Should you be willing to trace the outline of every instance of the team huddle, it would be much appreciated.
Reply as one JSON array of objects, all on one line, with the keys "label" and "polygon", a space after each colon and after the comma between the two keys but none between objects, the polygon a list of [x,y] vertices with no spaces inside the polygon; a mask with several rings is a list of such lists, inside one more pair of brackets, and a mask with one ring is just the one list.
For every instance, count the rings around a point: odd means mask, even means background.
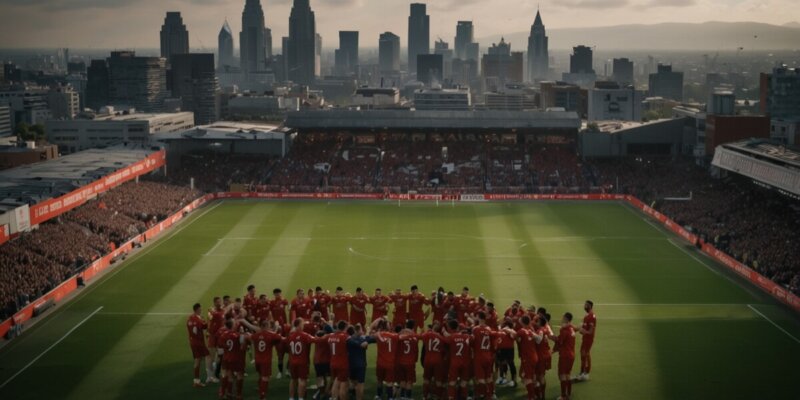
[{"label": "team huddle", "polygon": [[[570,399],[573,380],[587,381],[591,368],[591,348],[595,337],[596,319],[591,300],[583,304],[586,315],[581,326],[572,326],[572,313],[565,313],[560,320],[559,334],[555,334],[550,324],[550,315],[544,307],[525,307],[517,300],[500,316],[492,303],[482,296],[472,297],[465,286],[459,296],[440,288],[426,297],[415,284],[407,294],[398,289],[387,296],[378,288],[371,297],[358,287],[354,296],[338,287],[333,295],[319,287],[307,293],[300,288],[291,302],[284,298],[280,289],[274,289],[272,298],[257,294],[252,284],[243,298],[215,297],[205,321],[201,304],[195,304],[187,325],[194,362],[194,386],[203,387],[208,383],[219,383],[219,398],[242,398],[247,355],[251,354],[258,376],[259,399],[266,399],[273,370],[273,353],[277,358],[278,378],[289,377],[289,399],[305,399],[312,365],[316,379],[314,399],[363,400],[367,366],[367,349],[372,345],[377,348],[376,378],[377,388],[375,399],[412,399],[417,376],[416,365],[420,363],[423,370],[422,399],[495,399],[497,385],[517,387],[516,347],[519,359],[519,377],[529,400],[544,399],[546,384],[545,376],[552,364],[552,353],[558,352],[557,371],[563,400]],[[572,378],[577,333],[581,334],[580,373]],[[199,379],[202,365],[206,367],[206,384]],[[367,319],[368,304],[372,315]]]}]

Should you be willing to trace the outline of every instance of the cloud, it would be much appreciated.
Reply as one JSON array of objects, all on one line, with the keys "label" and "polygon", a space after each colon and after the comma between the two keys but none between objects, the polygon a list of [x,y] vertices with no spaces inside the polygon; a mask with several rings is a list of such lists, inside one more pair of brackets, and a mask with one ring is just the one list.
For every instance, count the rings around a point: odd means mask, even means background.
[{"label": "cloud", "polygon": [[49,0],[0,0],[0,5],[5,5],[21,7],[34,7],[45,8],[48,10],[55,10],[59,11],[68,10],[79,10],[93,8],[117,8],[126,6],[141,0],[63,0],[59,1]]},{"label": "cloud", "polygon": [[562,0],[554,5],[565,8],[584,9],[612,9],[621,8],[629,5],[629,0]]},{"label": "cloud", "polygon": [[693,6],[697,4],[697,0],[649,0],[642,4],[637,5],[637,8],[646,9],[646,8],[669,7],[686,7]]}]

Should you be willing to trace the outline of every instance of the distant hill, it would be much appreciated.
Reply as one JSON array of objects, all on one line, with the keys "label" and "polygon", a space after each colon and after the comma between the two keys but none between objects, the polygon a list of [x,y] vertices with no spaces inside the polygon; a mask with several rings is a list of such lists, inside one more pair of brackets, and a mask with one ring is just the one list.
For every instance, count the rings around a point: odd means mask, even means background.
[{"label": "distant hill", "polygon": [[[550,47],[554,49],[566,49],[579,44],[594,46],[603,49],[654,50],[733,50],[740,47],[750,50],[800,49],[800,23],[796,22],[781,26],[752,22],[707,22],[703,23],[666,23],[651,25],[634,24],[603,27],[581,28],[548,29]],[[529,31],[495,35],[479,39],[482,49],[499,41],[501,36],[512,43],[512,50],[526,50]]]},{"label": "distant hill", "polygon": [[792,21],[781,26],[795,28],[800,28],[800,22],[796,21]]}]

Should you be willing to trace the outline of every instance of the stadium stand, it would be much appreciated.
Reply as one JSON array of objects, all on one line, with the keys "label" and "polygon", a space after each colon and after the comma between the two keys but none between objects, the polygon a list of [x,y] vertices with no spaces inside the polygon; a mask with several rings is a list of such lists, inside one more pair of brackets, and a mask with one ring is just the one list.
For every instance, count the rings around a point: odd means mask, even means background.
[{"label": "stadium stand", "polygon": [[31,301],[39,297],[82,269],[89,263],[150,226],[155,224],[199,196],[199,192],[187,188],[159,182],[140,181],[124,184],[73,210],[40,225],[38,229],[22,234],[18,238],[0,246],[0,319],[8,318]]}]

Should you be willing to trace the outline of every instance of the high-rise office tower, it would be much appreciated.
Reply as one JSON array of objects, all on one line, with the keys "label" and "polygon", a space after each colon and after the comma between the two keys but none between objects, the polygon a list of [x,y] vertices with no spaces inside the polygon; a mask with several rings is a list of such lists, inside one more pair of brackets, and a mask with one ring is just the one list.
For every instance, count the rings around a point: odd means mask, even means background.
[{"label": "high-rise office tower", "polygon": [[172,56],[176,54],[184,54],[189,53],[189,37],[187,29],[182,20],[181,12],[167,12],[160,34],[160,41],[161,57],[166,58],[168,64],[171,64]]},{"label": "high-rise office tower", "polygon": [[474,29],[472,21],[458,21],[456,29],[455,46],[454,44],[455,55],[454,53],[455,58],[464,60],[468,59],[467,54],[468,45],[474,42]]},{"label": "high-rise office tower", "polygon": [[339,31],[339,47],[335,52],[335,65],[337,74],[346,75],[356,74],[357,72],[359,49],[358,50],[359,38],[359,31]]},{"label": "high-rise office tower", "polygon": [[317,71],[317,38],[314,12],[311,10],[309,0],[294,0],[290,15],[289,24],[288,63],[288,73],[289,79],[297,83],[307,85],[314,82]]},{"label": "high-rise office tower", "polygon": [[573,48],[573,53],[570,57],[570,73],[575,74],[594,74],[593,63],[593,50],[589,47],[580,45]]},{"label": "high-rise office tower", "polygon": [[662,97],[668,99],[679,101],[683,101],[683,72],[673,71],[672,66],[668,65],[658,64],[657,68],[657,72],[649,75],[649,96],[654,97]]},{"label": "high-rise office tower", "polygon": [[223,70],[227,67],[234,66],[234,40],[232,31],[227,21],[227,19],[219,32],[218,39],[218,69]]},{"label": "high-rise office tower", "polygon": [[453,49],[449,49],[449,44],[440,39],[434,43],[434,54],[441,55],[443,63],[443,76],[444,80],[452,78],[453,53],[454,55]]},{"label": "high-rise office tower", "polygon": [[381,73],[395,73],[400,71],[400,37],[390,32],[386,32],[380,35],[379,44],[379,64]]},{"label": "high-rise office tower", "polygon": [[523,77],[523,59],[522,52],[511,52],[511,45],[502,38],[500,42],[491,46],[488,50],[487,54],[483,55],[481,65],[481,70],[484,78],[495,78],[501,83],[517,83],[522,81]]},{"label": "high-rise office tower", "polygon": [[412,3],[410,6],[410,15],[408,19],[408,59],[409,71],[413,73],[416,72],[416,59],[419,54],[429,54],[430,50],[430,18],[426,13],[426,4],[422,3]]},{"label": "high-rise office tower", "polygon": [[265,27],[264,32],[265,52],[265,56],[267,60],[267,64],[269,64],[269,60],[273,55],[273,46],[272,33],[271,28]]},{"label": "high-rise office tower", "polygon": [[613,80],[620,84],[622,86],[634,85],[634,62],[626,58],[613,58]]},{"label": "high-rise office tower", "polygon": [[133,51],[114,51],[108,59],[109,83],[108,97],[110,105],[124,105],[131,106],[138,110],[146,112],[159,112],[163,111],[167,90],[165,59],[158,57],[137,57]]},{"label": "high-rise office tower", "polygon": [[108,100],[109,90],[109,73],[107,60],[102,59],[91,60],[90,65],[87,70],[86,106],[94,110],[98,109],[109,104]]},{"label": "high-rise office tower", "polygon": [[219,87],[214,68],[214,55],[210,53],[194,53],[190,54],[176,55],[173,59],[172,69],[173,83],[173,97],[182,99],[182,111],[193,111],[196,125],[209,124],[216,121],[218,117],[216,102],[216,95]]},{"label": "high-rise office tower", "polygon": [[262,71],[266,69],[266,47],[264,34],[265,32],[265,22],[263,10],[259,0],[246,0],[245,6],[242,15],[242,29],[240,35],[240,46],[241,68],[243,73]]},{"label": "high-rise office tower", "polygon": [[432,86],[435,84],[440,84],[443,79],[443,56],[440,54],[421,54],[417,56],[417,80],[424,83],[427,86]]},{"label": "high-rise office tower", "polygon": [[549,62],[548,39],[545,28],[538,10],[528,39],[528,55],[527,53],[528,70],[527,79],[531,82],[538,81],[546,79],[549,71]]}]

